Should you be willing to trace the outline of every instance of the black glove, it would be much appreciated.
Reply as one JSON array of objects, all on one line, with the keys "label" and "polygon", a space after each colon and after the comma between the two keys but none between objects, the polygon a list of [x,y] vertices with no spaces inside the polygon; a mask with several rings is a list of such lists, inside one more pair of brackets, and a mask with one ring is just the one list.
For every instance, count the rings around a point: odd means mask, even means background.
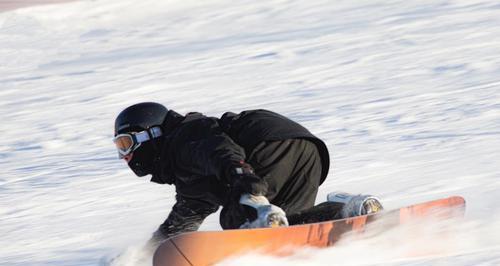
[{"label": "black glove", "polygon": [[242,194],[250,194],[258,196],[263,196],[267,194],[268,184],[260,177],[256,175],[253,168],[247,163],[243,161],[240,161],[233,164],[229,174],[229,181],[232,189],[232,193],[236,200],[238,200]]},{"label": "black glove", "polygon": [[165,236],[161,230],[159,229],[153,233],[151,238],[148,240],[143,248],[143,249],[152,253],[164,242],[168,239],[168,236]]}]

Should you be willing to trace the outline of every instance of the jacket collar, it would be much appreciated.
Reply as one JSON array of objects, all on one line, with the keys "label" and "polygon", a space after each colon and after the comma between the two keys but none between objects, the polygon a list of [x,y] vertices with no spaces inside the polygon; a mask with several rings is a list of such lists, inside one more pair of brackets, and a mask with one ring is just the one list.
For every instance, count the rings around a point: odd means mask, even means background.
[{"label": "jacket collar", "polygon": [[173,184],[174,180],[170,170],[171,168],[170,164],[171,164],[169,157],[167,153],[169,149],[171,139],[171,135],[175,130],[182,122],[185,118],[185,117],[172,110],[169,110],[164,121],[162,125],[162,130],[163,132],[161,150],[159,156],[155,160],[154,165],[154,169],[152,175],[151,182],[162,184]]},{"label": "jacket collar", "polygon": [[185,116],[183,116],[176,112],[172,110],[169,110],[163,122],[162,126],[163,134],[167,136],[171,134],[173,130],[175,130],[178,126],[185,118]]}]

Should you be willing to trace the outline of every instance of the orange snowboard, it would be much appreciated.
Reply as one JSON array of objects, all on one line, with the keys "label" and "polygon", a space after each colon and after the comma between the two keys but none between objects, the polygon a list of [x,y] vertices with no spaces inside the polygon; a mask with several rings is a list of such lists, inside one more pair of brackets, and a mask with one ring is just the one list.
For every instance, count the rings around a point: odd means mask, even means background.
[{"label": "orange snowboard", "polygon": [[228,257],[251,251],[256,251],[277,256],[290,254],[294,247],[307,246],[326,247],[334,244],[344,233],[352,231],[359,232],[363,231],[367,223],[383,217],[384,226],[390,227],[398,225],[416,217],[422,217],[436,215],[440,218],[448,218],[464,214],[465,206],[465,201],[462,197],[457,196],[418,204],[391,211],[387,211],[375,214],[318,223],[276,228],[247,229],[186,233],[172,238],[163,243],[157,250],[153,259],[153,266],[193,266],[212,265]]}]

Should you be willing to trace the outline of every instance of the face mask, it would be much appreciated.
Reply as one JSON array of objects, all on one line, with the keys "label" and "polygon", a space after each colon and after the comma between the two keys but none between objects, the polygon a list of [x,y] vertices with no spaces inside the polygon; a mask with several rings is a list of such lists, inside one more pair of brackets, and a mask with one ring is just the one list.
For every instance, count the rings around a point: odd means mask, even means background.
[{"label": "face mask", "polygon": [[142,144],[141,147],[134,151],[132,158],[128,163],[128,164],[131,169],[138,177],[142,177],[147,175],[152,174],[154,166],[154,155],[155,153],[151,142],[147,142]]}]

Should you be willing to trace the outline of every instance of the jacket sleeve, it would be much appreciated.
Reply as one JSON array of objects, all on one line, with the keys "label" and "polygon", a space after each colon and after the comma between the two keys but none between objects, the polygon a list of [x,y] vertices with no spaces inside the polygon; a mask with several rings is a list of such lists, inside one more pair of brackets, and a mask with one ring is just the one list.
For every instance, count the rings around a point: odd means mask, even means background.
[{"label": "jacket sleeve", "polygon": [[265,195],[267,191],[267,183],[261,178],[254,173],[252,166],[245,162],[246,157],[245,150],[231,139],[229,136],[218,127],[212,127],[208,134],[203,138],[199,140],[189,142],[180,149],[178,156],[180,160],[178,162],[184,168],[203,176],[215,176],[224,184],[228,185],[235,197],[242,193],[248,193]]},{"label": "jacket sleeve", "polygon": [[213,133],[200,140],[190,142],[181,149],[180,154],[181,162],[188,165],[195,166],[193,170],[198,172],[198,174],[206,176],[211,175],[215,175],[220,180],[226,180],[231,167],[237,162],[244,161],[246,157],[244,149],[233,141],[229,136],[222,132],[211,132]]},{"label": "jacket sleeve", "polygon": [[160,242],[181,233],[195,231],[199,228],[202,223],[207,216],[217,211],[218,206],[194,199],[190,199],[177,195],[176,197],[176,201],[169,215],[163,224],[161,224],[157,231],[154,233],[153,238],[156,242]]}]

